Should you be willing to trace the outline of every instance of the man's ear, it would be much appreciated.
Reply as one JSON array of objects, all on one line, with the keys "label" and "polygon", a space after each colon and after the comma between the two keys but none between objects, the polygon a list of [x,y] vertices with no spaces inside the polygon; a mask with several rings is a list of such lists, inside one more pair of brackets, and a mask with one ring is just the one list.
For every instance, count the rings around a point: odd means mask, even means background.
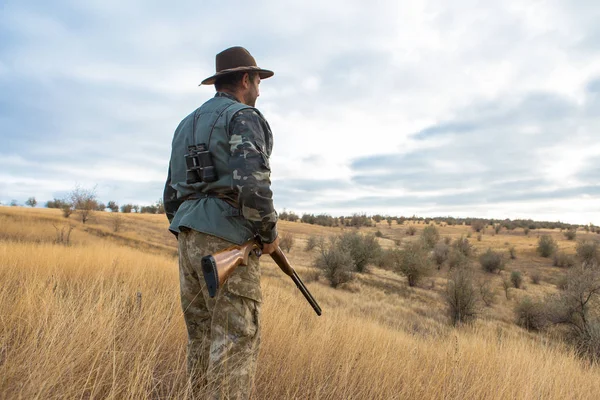
[{"label": "man's ear", "polygon": [[251,82],[250,81],[250,76],[248,72],[245,72],[242,78],[242,85],[244,89],[248,89],[246,88],[250,87]]}]

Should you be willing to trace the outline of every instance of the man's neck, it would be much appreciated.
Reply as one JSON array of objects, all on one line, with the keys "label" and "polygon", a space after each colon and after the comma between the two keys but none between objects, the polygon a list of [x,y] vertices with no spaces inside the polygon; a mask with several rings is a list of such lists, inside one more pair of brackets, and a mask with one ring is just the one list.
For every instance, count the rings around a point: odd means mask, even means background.
[{"label": "man's neck", "polygon": [[220,92],[225,93],[233,97],[238,101],[241,103],[245,104],[242,99],[240,95],[237,93],[231,91],[225,90],[220,90]]}]

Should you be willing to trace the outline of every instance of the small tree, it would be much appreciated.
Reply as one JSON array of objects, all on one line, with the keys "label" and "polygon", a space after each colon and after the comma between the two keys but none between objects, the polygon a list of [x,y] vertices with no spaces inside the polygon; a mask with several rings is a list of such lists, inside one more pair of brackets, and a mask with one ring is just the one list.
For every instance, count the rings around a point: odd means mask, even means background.
[{"label": "small tree", "polygon": [[431,270],[431,262],[427,251],[420,242],[414,242],[406,244],[406,246],[399,256],[394,269],[401,274],[407,277],[408,283],[411,287],[415,286],[423,277],[428,276]]},{"label": "small tree", "polygon": [[97,207],[97,202],[96,198],[95,189],[87,189],[77,186],[69,195],[73,208],[78,211],[81,217],[82,223],[86,223],[89,219],[92,213]]},{"label": "small tree", "polygon": [[107,208],[105,204],[101,202],[98,202],[95,210],[98,211],[102,212],[103,211]]},{"label": "small tree", "polygon": [[436,244],[440,238],[439,232],[435,225],[427,225],[423,230],[421,234],[421,239],[423,246],[427,249],[433,249]]},{"label": "small tree", "polygon": [[481,220],[475,220],[471,222],[471,228],[476,232],[480,232],[485,229],[486,224],[485,221]]},{"label": "small tree", "polygon": [[36,207],[37,203],[37,201],[35,197],[31,197],[27,199],[26,204],[27,205],[33,208]]},{"label": "small tree", "polygon": [[117,203],[116,202],[111,200],[107,204],[107,208],[111,210],[111,212],[117,212],[119,211],[119,207]]},{"label": "small tree", "polygon": [[13,207],[15,207],[19,205],[17,200],[16,199],[12,199],[10,202],[10,206]]},{"label": "small tree", "polygon": [[469,268],[460,268],[455,270],[448,281],[445,296],[446,303],[448,307],[449,315],[453,325],[470,321],[476,318],[477,312],[477,302],[476,291],[473,282],[473,275]]},{"label": "small tree", "polygon": [[123,219],[120,213],[114,211],[111,215],[113,228],[113,233],[114,231],[116,233],[120,231],[123,224]]},{"label": "small tree", "polygon": [[133,209],[134,206],[131,204],[125,204],[120,207],[122,213],[131,213]]},{"label": "small tree", "polygon": [[549,257],[555,252],[557,247],[556,243],[552,237],[548,235],[543,235],[538,239],[538,243],[537,252],[543,257]]}]

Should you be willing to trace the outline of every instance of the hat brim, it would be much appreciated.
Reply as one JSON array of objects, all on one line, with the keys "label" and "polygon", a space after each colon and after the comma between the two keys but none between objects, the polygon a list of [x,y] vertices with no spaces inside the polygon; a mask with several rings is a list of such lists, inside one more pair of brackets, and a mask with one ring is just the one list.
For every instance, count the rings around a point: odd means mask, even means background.
[{"label": "hat brim", "polygon": [[202,81],[198,86],[205,85],[213,85],[219,77],[233,73],[240,72],[258,72],[260,79],[266,79],[273,76],[275,72],[268,70],[262,69],[258,67],[245,66],[243,67],[239,67],[220,71],[216,74]]}]

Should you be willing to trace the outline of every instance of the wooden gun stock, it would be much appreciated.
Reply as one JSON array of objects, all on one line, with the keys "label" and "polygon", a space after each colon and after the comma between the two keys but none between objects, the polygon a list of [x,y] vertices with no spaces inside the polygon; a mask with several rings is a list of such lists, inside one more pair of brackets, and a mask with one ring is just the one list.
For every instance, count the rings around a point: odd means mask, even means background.
[{"label": "wooden gun stock", "polygon": [[[228,278],[239,265],[246,266],[251,252],[253,251],[260,257],[260,248],[254,239],[239,246],[233,246],[218,252],[214,254],[203,257],[201,261],[203,274],[206,282],[208,291],[211,298],[215,296],[219,288],[222,287]],[[290,276],[298,288],[315,311],[317,315],[321,316],[321,308],[301,280],[280,248],[279,247],[270,255],[275,262],[286,275]]]}]

